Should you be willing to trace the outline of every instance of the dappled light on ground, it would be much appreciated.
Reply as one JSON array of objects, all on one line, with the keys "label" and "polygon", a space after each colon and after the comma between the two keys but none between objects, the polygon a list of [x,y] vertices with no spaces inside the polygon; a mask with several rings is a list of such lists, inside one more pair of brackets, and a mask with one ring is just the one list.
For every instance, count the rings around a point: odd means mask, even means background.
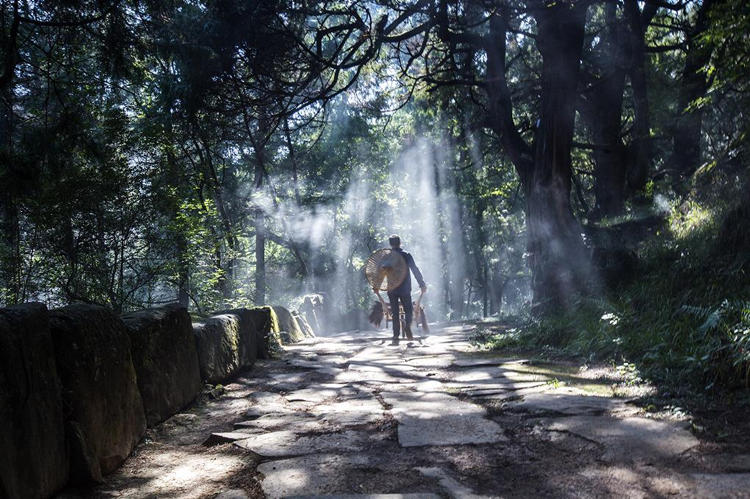
[{"label": "dappled light on ground", "polygon": [[681,421],[648,417],[637,405],[602,388],[619,379],[616,370],[599,367],[584,371],[565,364],[534,364],[523,358],[510,358],[477,351],[469,340],[475,326],[458,324],[434,327],[434,334],[392,347],[386,332],[358,331],[311,339],[287,348],[281,359],[265,361],[227,386],[227,394],[216,400],[205,401],[157,427],[126,464],[96,491],[103,495],[196,497],[232,489],[253,498],[262,492],[268,497],[329,494],[421,494],[425,497],[478,495],[580,497],[610,496],[635,497],[670,494],[686,496],[741,493],[750,486],[750,459],[738,468],[732,458],[707,452]]}]

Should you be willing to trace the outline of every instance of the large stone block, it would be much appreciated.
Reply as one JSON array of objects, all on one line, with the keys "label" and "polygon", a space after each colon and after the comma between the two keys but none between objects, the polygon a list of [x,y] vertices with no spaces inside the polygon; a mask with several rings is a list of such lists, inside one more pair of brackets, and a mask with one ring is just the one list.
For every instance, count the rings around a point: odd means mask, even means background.
[{"label": "large stone block", "polygon": [[252,315],[256,333],[258,349],[258,358],[263,359],[268,359],[282,350],[279,323],[278,318],[273,308],[268,305],[263,307],[256,307],[249,310]]},{"label": "large stone block", "polygon": [[193,323],[193,330],[196,340],[201,376],[204,381],[214,384],[222,382],[232,375],[236,373],[240,365],[239,352],[240,321],[238,316],[233,314],[225,314],[211,317],[197,323]]},{"label": "large stone block", "polygon": [[274,306],[272,307],[277,316],[282,342],[287,344],[301,342],[305,337],[296,319],[292,315],[288,309],[280,306]]},{"label": "large stone block", "polygon": [[324,319],[323,314],[323,309],[324,297],[319,294],[312,294],[303,296],[303,301],[299,308],[300,314],[305,317],[315,333],[320,333],[322,329],[322,323]]},{"label": "large stone block", "polygon": [[121,317],[127,328],[132,345],[131,352],[148,425],[152,426],[163,421],[190,403],[200,391],[202,387],[197,353],[191,320],[186,308],[176,304],[127,314]]},{"label": "large stone block", "polygon": [[145,416],[131,355],[131,343],[125,326],[121,319],[110,310],[101,306],[78,304],[50,311],[50,326],[55,348],[57,366],[62,386],[71,462],[71,481],[77,483],[93,480],[101,480],[102,476],[116,469],[129,455],[144,433],[146,426]]},{"label": "large stone block", "polygon": [[249,368],[253,366],[258,356],[258,335],[256,332],[256,327],[251,310],[246,308],[238,308],[215,313],[218,315],[235,315],[239,320],[239,362],[240,368]]},{"label": "large stone block", "polygon": [[66,448],[61,394],[52,341],[50,334],[47,309],[43,304],[25,304],[0,310],[0,498],[35,498],[48,497],[64,486],[67,480],[69,464]]},{"label": "large stone block", "polygon": [[296,311],[292,311],[292,315],[296,320],[304,336],[308,338],[312,338],[316,336],[311,326],[305,317],[305,316]]}]

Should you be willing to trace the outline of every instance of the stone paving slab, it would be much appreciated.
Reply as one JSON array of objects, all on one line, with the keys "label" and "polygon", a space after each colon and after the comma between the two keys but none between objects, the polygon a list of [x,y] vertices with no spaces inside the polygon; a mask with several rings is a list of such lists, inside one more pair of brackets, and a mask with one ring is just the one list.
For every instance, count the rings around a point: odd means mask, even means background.
[{"label": "stone paving slab", "polygon": [[279,431],[254,435],[249,438],[235,441],[234,445],[265,457],[285,457],[334,452],[341,453],[359,452],[369,447],[371,443],[371,436],[366,432],[348,431],[337,433],[306,435],[300,435],[292,431]]},{"label": "stone paving slab", "polygon": [[333,381],[337,383],[371,383],[381,384],[402,383],[414,383],[417,381],[412,378],[401,377],[383,372],[376,372],[354,371],[347,370],[335,375]]},{"label": "stone paving slab", "polygon": [[[279,383],[292,384],[296,385],[306,383],[313,373],[314,372],[308,371],[303,372],[281,373],[275,373],[270,375],[274,382]],[[328,367],[326,366],[320,366],[323,367]]]},{"label": "stone paving slab", "polygon": [[397,418],[399,423],[398,430],[398,436],[399,444],[404,447],[479,444],[484,444],[502,442],[507,440],[503,433],[502,427],[496,423],[487,419],[479,417],[465,417],[458,415],[451,415],[428,419],[405,415]]},{"label": "stone paving slab", "polygon": [[262,392],[256,392],[250,395],[248,399],[253,405],[253,409],[266,413],[284,411],[288,405],[284,397],[277,393],[271,392]]},{"label": "stone paving slab", "polygon": [[203,444],[207,446],[220,444],[232,442],[248,438],[248,433],[238,432],[222,432],[212,433],[209,437]]},{"label": "stone paving slab", "polygon": [[296,412],[292,413],[287,413],[269,414],[253,420],[243,421],[234,424],[236,430],[247,432],[252,432],[282,430],[290,430],[299,433],[305,432],[324,431],[329,430],[330,426],[325,421],[321,421],[313,415],[303,412]]},{"label": "stone paving slab", "polygon": [[648,462],[676,458],[685,452],[698,445],[698,440],[686,429],[675,423],[637,417],[620,418],[608,416],[573,416],[557,419],[543,425],[547,430],[569,432],[600,444],[605,448],[601,460],[622,462],[633,461]]},{"label": "stone paving slab", "polygon": [[249,499],[249,497],[245,491],[241,489],[231,489],[222,492],[217,495],[214,499]]},{"label": "stone paving slab", "polygon": [[319,405],[312,408],[309,412],[318,417],[322,421],[328,424],[336,426],[353,426],[372,423],[376,422],[384,417],[384,408],[377,399],[372,396],[365,396],[359,398]]},{"label": "stone paving slab", "polygon": [[392,406],[391,412],[398,422],[398,443],[403,447],[438,445],[456,445],[500,442],[506,440],[501,427],[496,423],[486,418],[486,411],[480,406],[459,400],[446,394],[436,393],[385,392],[381,394],[385,402]]},{"label": "stone paving slab", "polygon": [[353,398],[359,396],[361,392],[349,384],[321,384],[314,387],[299,389],[285,395],[284,398],[290,402],[298,401],[317,402],[321,402],[327,399],[336,398]]},{"label": "stone paving slab", "polygon": [[309,369],[317,369],[327,367],[339,367],[346,363],[346,359],[341,356],[325,355],[327,356],[316,356],[315,358],[307,359],[291,359],[287,361],[290,366]]},{"label": "stone paving slab", "polygon": [[466,387],[461,388],[462,393],[471,397],[485,397],[513,393],[520,390],[524,390],[543,387],[548,384],[545,382],[523,382],[519,383],[502,385],[496,385],[478,388]]},{"label": "stone paving slab", "polygon": [[363,378],[372,375],[383,375],[387,377],[396,378],[403,376],[411,376],[416,369],[416,367],[405,364],[400,365],[396,364],[391,364],[375,363],[369,364],[353,363],[349,365],[349,373],[356,373]]},{"label": "stone paving slab", "polygon": [[495,403],[500,402],[514,402],[522,399],[526,396],[537,393],[545,393],[555,389],[550,384],[545,383],[537,386],[515,390],[510,390],[498,391],[494,393],[476,394],[472,396],[472,398]]},{"label": "stone paving slab", "polygon": [[405,362],[409,365],[417,367],[442,368],[446,368],[452,365],[454,358],[452,355],[423,355],[406,359]]},{"label": "stone paving slab", "polygon": [[511,408],[532,412],[554,412],[566,415],[573,415],[596,414],[632,411],[623,399],[593,395],[574,388],[566,387],[543,393],[528,394],[520,401],[513,404]]}]

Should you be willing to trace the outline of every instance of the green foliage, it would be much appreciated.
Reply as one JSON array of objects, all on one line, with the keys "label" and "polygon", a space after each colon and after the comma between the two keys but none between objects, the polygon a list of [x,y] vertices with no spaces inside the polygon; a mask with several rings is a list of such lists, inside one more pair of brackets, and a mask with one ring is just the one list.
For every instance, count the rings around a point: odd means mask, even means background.
[{"label": "green foliage", "polygon": [[[487,94],[487,52],[471,40],[488,34],[490,16],[478,2],[446,3],[448,30],[426,29],[398,45],[374,43],[376,32],[354,23],[346,41],[338,30],[352,12],[369,20],[371,6],[385,14],[393,2],[351,2],[338,14],[313,14],[321,4],[256,0],[145,2],[122,1],[105,8],[101,2],[22,3],[18,58],[7,57],[15,2],[2,1],[0,60],[17,63],[3,83],[0,125],[0,304],[37,299],[56,305],[78,300],[105,303],[121,311],[184,298],[199,313],[260,302],[288,303],[308,291],[326,290],[334,276],[345,291],[335,304],[345,314],[367,308],[369,293],[360,272],[364,259],[390,232],[411,230],[412,220],[395,228],[389,218],[416,189],[416,168],[403,167],[400,182],[392,182],[393,163],[420,140],[432,147],[435,174],[440,203],[456,199],[455,215],[434,208],[442,260],[436,279],[444,283],[448,318],[477,317],[525,308],[529,285],[523,186],[498,133],[495,96]],[[487,340],[495,346],[548,345],[587,355],[633,357],[678,371],[708,360],[706,379],[739,380],[739,371],[719,372],[718,365],[741,365],[742,330],[745,261],[728,250],[716,250],[715,233],[734,248],[742,246],[744,211],[730,225],[718,223],[735,195],[742,195],[747,176],[748,2],[732,0],[712,12],[710,25],[697,42],[685,42],[703,3],[688,1],[682,9],[658,9],[642,41],[659,49],[645,54],[650,179],[627,194],[626,213],[602,219],[602,225],[635,217],[653,200],[666,200],[671,232],[639,250],[643,277],[613,296],[581,300],[575,313],[539,320]],[[533,145],[540,104],[539,75],[544,64],[535,41],[536,22],[522,2],[513,2],[505,56],[511,118],[520,138]],[[611,76],[611,50],[635,45],[605,40],[611,23],[626,29],[622,5],[591,4],[582,56],[580,105]],[[591,127],[578,118],[574,138],[573,210],[581,220],[589,217],[596,200],[597,165]],[[690,179],[669,179],[676,118],[686,110],[702,112],[702,165]],[[615,136],[628,165],[638,154],[635,91],[632,70],[621,91],[623,103]],[[697,48],[710,54],[705,74],[711,90],[685,105],[680,96],[689,51]],[[326,33],[319,38],[321,54],[350,57],[332,72],[299,47],[313,40],[318,21]],[[402,28],[413,28],[433,14],[429,1]],[[265,262],[256,259],[259,230],[266,231]],[[261,263],[265,264],[267,290],[255,289]],[[304,234],[313,222],[326,226],[313,238]],[[261,210],[267,217],[264,228],[254,224]],[[463,251],[452,250],[449,243],[458,240]]]},{"label": "green foliage", "polygon": [[637,280],[602,299],[582,299],[567,311],[543,318],[527,318],[522,326],[497,333],[486,333],[478,339],[479,343],[494,349],[538,349],[591,359],[633,362],[644,375],[668,381],[678,390],[750,387],[750,288],[747,275],[749,262],[748,253],[738,255],[735,248],[725,248],[715,236],[726,210],[709,216],[696,199],[676,211],[671,221],[672,233],[651,241],[641,251],[642,261]]}]

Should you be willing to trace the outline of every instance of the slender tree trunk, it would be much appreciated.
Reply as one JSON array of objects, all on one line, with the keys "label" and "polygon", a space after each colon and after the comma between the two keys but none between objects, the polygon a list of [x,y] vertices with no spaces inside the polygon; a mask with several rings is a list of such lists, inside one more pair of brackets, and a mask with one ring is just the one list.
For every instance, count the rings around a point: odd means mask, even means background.
[{"label": "slender tree trunk", "polygon": [[[255,254],[256,258],[255,277],[255,305],[260,306],[264,305],[266,298],[266,276],[265,243],[267,234],[265,216],[262,205],[258,204],[255,209]],[[255,152],[254,185],[256,192],[260,195],[267,172],[265,150],[269,136],[262,133],[270,128],[267,116],[260,116],[258,123],[258,133],[253,132],[246,118],[245,124],[248,137],[252,144]]]},{"label": "slender tree trunk", "polygon": [[488,315],[488,311],[489,291],[490,283],[488,277],[487,260],[483,259],[482,273],[483,285],[483,318],[486,318]]},{"label": "slender tree trunk", "polygon": [[[177,300],[180,305],[187,308],[189,305],[189,273],[187,249],[187,241],[184,233],[181,227],[176,223],[176,228],[172,233],[174,240],[176,254],[175,255],[177,267]],[[172,149],[174,142],[172,135],[171,125],[167,135],[170,137],[170,142],[167,146],[166,158],[167,162],[167,182],[171,191],[175,192],[174,199],[170,200],[169,207],[169,216],[174,222],[178,221],[180,194],[182,191],[183,184],[176,158]]]},{"label": "slender tree trunk", "polygon": [[[265,217],[262,207],[258,206],[256,209],[255,220],[255,254],[256,258],[255,279],[255,302],[256,306],[261,306],[265,304],[266,296],[266,272],[265,249],[266,234]],[[255,187],[258,192],[262,187],[266,171],[265,162],[265,143],[253,142],[255,149],[256,156],[255,175]]]},{"label": "slender tree trunk", "polygon": [[[217,171],[213,160],[211,151],[206,142],[202,142],[205,150],[204,161],[208,169],[213,185],[213,196],[222,225],[223,238],[227,246],[222,271],[222,277],[219,282],[220,291],[225,299],[230,299],[233,295],[234,291],[237,250],[238,243],[234,233],[233,221],[227,208],[228,203],[225,198],[224,187]],[[231,170],[224,174],[231,177],[233,173]]]},{"label": "slender tree trunk", "polygon": [[256,240],[255,255],[256,259],[255,278],[255,302],[256,306],[261,306],[265,304],[266,281],[265,258],[265,216],[261,209],[257,209],[255,220],[255,234]]},{"label": "slender tree trunk", "polygon": [[673,151],[669,163],[669,168],[675,172],[673,179],[673,187],[677,190],[684,190],[687,183],[683,181],[691,176],[701,164],[701,143],[703,111],[702,107],[690,108],[691,103],[704,96],[708,90],[709,84],[708,78],[702,70],[711,59],[711,51],[700,38],[709,26],[711,10],[721,5],[723,0],[704,0],[699,9],[694,26],[687,32],[687,50],[678,99],[678,115],[673,134]]}]

